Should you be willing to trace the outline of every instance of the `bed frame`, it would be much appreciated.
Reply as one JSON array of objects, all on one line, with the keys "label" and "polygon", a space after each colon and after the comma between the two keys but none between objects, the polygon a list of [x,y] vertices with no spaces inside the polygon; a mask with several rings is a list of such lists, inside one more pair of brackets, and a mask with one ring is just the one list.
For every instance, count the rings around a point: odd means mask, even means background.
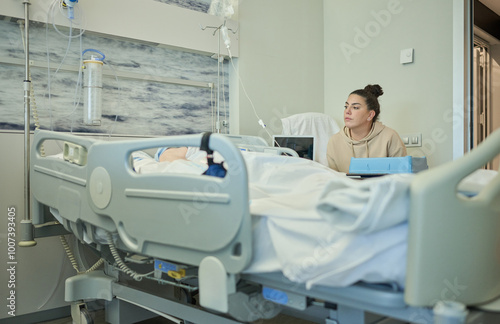
[{"label": "bed frame", "polygon": [[[483,306],[492,308],[500,292],[500,175],[477,195],[471,198],[457,193],[457,186],[462,179],[494,158],[500,151],[500,131],[491,134],[485,142],[463,158],[417,174],[411,186],[411,194],[406,289],[402,291],[383,285],[360,284],[343,288],[318,287],[308,290],[303,285],[289,282],[279,273],[253,275],[241,274],[251,261],[252,253],[251,217],[249,212],[248,183],[245,164],[233,138],[218,134],[210,136],[209,148],[223,155],[229,167],[225,178],[170,174],[152,175],[137,174],[133,169],[131,152],[166,146],[200,146],[201,135],[195,135],[108,142],[67,134],[37,130],[35,134],[31,158],[31,180],[34,224],[43,224],[52,219],[47,207],[60,214],[64,228],[97,251],[106,254],[108,245],[98,240],[95,231],[104,230],[113,234],[115,247],[129,256],[136,255],[170,262],[196,271],[201,307],[163,298],[122,283],[119,268],[111,259],[103,270],[75,276],[66,280],[66,301],[73,302],[103,299],[108,301],[108,323],[126,323],[135,321],[126,310],[126,306],[135,305],[161,315],[169,314],[190,322],[211,323],[235,323],[275,316],[280,310],[323,323],[366,323],[370,312],[414,323],[432,323],[433,308],[438,301],[449,300],[468,306]],[[60,141],[64,146],[65,160],[42,156],[41,149],[45,141]],[[156,225],[146,227],[145,223]]]}]

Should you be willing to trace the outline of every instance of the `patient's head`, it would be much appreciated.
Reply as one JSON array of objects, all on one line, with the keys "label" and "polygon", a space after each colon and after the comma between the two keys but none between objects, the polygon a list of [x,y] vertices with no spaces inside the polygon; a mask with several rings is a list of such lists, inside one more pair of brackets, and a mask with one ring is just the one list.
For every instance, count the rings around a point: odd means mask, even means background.
[{"label": "patient's head", "polygon": [[186,159],[186,155],[188,148],[186,147],[169,147],[164,150],[159,156],[158,161],[161,162],[171,162],[180,159]]},{"label": "patient's head", "polygon": [[377,84],[373,85],[368,85],[363,89],[359,89],[354,91],[349,95],[357,95],[364,98],[368,111],[374,111],[374,115],[371,122],[373,122],[377,120],[380,113],[380,105],[378,99],[378,97],[384,93],[381,86]]}]

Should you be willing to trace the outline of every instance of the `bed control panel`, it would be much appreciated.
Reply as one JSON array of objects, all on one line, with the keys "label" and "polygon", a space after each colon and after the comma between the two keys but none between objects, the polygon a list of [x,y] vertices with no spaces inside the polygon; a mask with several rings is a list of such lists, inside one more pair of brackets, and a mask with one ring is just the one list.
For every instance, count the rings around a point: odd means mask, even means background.
[{"label": "bed control panel", "polygon": [[87,152],[86,148],[80,145],[69,142],[64,142],[63,156],[64,160],[65,160],[72,163],[83,166],[87,163]]},{"label": "bed control panel", "polygon": [[262,293],[264,299],[299,310],[305,310],[307,307],[307,301],[305,296],[272,288],[263,286]]},{"label": "bed control panel", "polygon": [[[162,273],[166,273],[170,277],[178,280],[183,278],[187,276],[187,272],[193,272],[188,270],[185,266],[160,260],[155,259],[154,264],[154,277],[158,279],[162,278]],[[191,273],[188,274],[192,275]]]}]

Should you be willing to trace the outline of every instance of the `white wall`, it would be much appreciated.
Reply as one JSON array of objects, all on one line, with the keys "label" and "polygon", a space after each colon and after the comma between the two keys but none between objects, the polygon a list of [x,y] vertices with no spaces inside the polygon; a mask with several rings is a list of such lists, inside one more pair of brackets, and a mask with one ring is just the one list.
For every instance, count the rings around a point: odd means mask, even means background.
[{"label": "white wall", "polygon": [[[379,83],[386,93],[380,98],[381,105],[380,121],[401,133],[421,132],[424,145],[421,149],[410,149],[409,154],[417,156],[427,155],[430,167],[453,159],[453,128],[453,1],[445,0],[387,0],[357,1],[325,0],[324,5],[325,86],[325,112],[332,115],[341,125],[344,103],[349,93],[370,83]],[[409,64],[400,64],[400,51],[407,48],[414,48],[414,62]]]},{"label": "white wall", "polygon": [[[281,133],[281,118],[294,114],[308,111],[323,112],[324,107],[323,102],[323,0],[275,0],[271,1],[261,0],[241,1],[239,8],[240,44],[239,72],[245,88],[255,107],[258,115],[268,126],[270,133]],[[258,124],[258,120],[240,85],[238,94],[239,112],[239,133],[249,135],[260,135],[265,138],[270,138]]]},{"label": "white wall", "polygon": [[[21,236],[19,224],[24,217],[24,170],[22,166],[24,159],[24,134],[13,134],[1,133],[0,150],[9,154],[4,154],[0,162],[0,182],[2,186],[0,197],[0,204],[2,208],[2,216],[3,220],[0,226],[0,245],[2,249],[0,256],[4,268],[0,276],[1,287],[0,296],[4,304],[0,312],[0,318],[14,319],[8,312],[14,311],[15,316],[54,309],[66,305],[64,301],[64,281],[68,276],[76,274],[71,267],[58,237],[54,237],[37,239],[38,244],[34,247],[18,247]],[[16,245],[10,255],[7,254],[7,208],[14,208],[16,221],[15,232]],[[7,261],[15,261],[15,272],[13,278],[7,270],[9,266]],[[15,292],[14,308],[6,308],[12,302],[6,300],[12,296],[11,291]],[[10,260],[10,256],[14,256],[16,260]]]},{"label": "white wall", "polygon": [[[217,38],[213,36],[213,29],[201,30],[200,26],[219,26],[222,22],[220,18],[203,13],[155,1],[113,0],[102,1],[98,0],[85,0],[78,3],[86,18],[84,26],[86,30],[101,33],[145,41],[199,52],[212,53],[218,53]],[[55,0],[30,0],[30,16],[32,20],[46,22],[50,6]],[[0,9],[0,15],[20,18],[24,18],[24,7],[21,0],[2,0],[2,5]],[[67,26],[68,21],[60,16],[56,8],[55,24]],[[236,31],[238,25],[233,21],[228,21],[227,25]],[[236,45],[232,51],[233,56],[238,56],[238,49]],[[237,36],[230,35],[233,43],[237,43]]]}]

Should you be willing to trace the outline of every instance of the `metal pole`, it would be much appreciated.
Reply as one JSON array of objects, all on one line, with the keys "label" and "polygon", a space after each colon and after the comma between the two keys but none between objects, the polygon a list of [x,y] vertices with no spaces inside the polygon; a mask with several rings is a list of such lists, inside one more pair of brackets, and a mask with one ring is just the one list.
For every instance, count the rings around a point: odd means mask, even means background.
[{"label": "metal pole", "polygon": [[464,3],[464,53],[463,51],[464,59],[464,118],[464,154],[471,150],[473,142],[473,114],[473,101],[474,95],[472,78],[473,80],[473,66],[472,62],[473,58],[473,39],[474,41],[473,27],[474,7],[472,2],[465,0]]},{"label": "metal pole", "polygon": [[25,211],[23,219],[21,222],[21,240],[18,245],[26,247],[36,245],[36,241],[34,241],[34,233],[32,221],[30,215],[31,215],[30,182],[30,137],[30,88],[29,55],[29,10],[30,0],[23,0],[25,12],[25,30],[24,28],[25,36],[25,70],[24,91],[24,113],[25,117],[24,138],[24,199],[24,209]]},{"label": "metal pole", "polygon": [[218,52],[217,61],[218,65],[217,86],[217,95],[216,124],[216,132],[219,133],[221,132],[220,127],[221,129],[220,120],[220,93],[221,89],[220,72],[220,65],[221,57],[220,50],[221,30],[221,26],[219,26],[218,31]]}]

